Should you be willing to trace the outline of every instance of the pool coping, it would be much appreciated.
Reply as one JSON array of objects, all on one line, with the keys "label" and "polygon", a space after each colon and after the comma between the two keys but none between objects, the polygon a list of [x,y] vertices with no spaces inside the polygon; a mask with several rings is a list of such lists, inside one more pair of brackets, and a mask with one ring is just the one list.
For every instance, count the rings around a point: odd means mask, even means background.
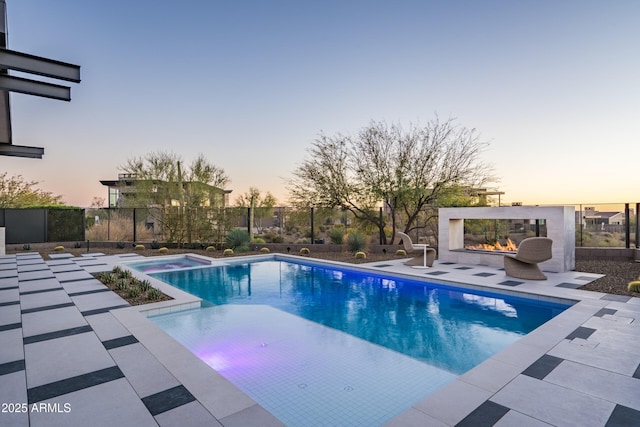
[{"label": "pool coping", "polygon": [[[559,344],[566,340],[569,335],[613,301],[602,298],[607,294],[564,288],[547,289],[535,281],[525,281],[521,290],[507,289],[486,284],[480,285],[429,277],[428,281],[433,283],[556,302],[573,302],[572,306],[551,320],[456,379],[446,386],[416,404],[385,425],[398,426],[410,424],[423,425],[457,425],[520,376],[525,370]],[[114,310],[112,314],[144,345],[148,348],[169,371],[219,420],[239,414],[252,414],[250,418],[263,425],[280,425],[278,420],[266,410],[148,320],[148,316],[200,307],[200,299],[155,279],[153,285],[175,298],[171,301]],[[231,264],[274,259],[289,260],[306,264],[329,265],[347,269],[410,279],[425,279],[424,270],[409,270],[398,260],[382,270],[371,263],[354,265],[347,263],[283,254],[264,254],[226,259],[215,259],[213,264]]]}]

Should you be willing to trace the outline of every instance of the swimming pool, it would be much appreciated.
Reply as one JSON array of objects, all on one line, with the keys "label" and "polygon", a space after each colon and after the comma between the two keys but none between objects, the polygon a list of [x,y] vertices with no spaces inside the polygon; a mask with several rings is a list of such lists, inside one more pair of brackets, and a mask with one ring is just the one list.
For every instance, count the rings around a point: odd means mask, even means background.
[{"label": "swimming pool", "polygon": [[380,425],[561,312],[569,306],[495,294],[470,291],[434,284],[318,265],[272,260],[156,273],[150,275],[209,301],[204,308],[152,318],[154,322],[288,425]]}]

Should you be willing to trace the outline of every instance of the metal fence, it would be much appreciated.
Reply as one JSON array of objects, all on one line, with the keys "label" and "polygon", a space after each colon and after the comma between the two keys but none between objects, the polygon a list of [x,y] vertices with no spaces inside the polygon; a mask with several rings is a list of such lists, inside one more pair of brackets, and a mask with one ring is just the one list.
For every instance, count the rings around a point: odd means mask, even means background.
[{"label": "metal fence", "polygon": [[[294,209],[289,207],[257,208],[253,210],[241,207],[182,209],[178,207],[126,209],[122,208],[78,209],[0,209],[0,227],[6,228],[6,243],[11,244],[67,241],[164,242],[180,245],[223,245],[227,233],[234,228],[245,228],[257,242],[319,244],[340,242],[348,235],[356,231],[368,238],[369,243],[380,244],[392,235],[390,215],[382,209],[370,214],[381,219],[386,224],[382,231],[372,223],[359,220],[350,211],[320,208]],[[638,247],[639,237],[637,214],[640,204],[619,203],[615,204],[574,204],[575,214],[576,247]],[[501,222],[492,230],[489,225],[469,222],[466,230],[477,242],[488,241],[513,235],[544,233],[544,227],[535,229],[532,222],[516,219]],[[416,240],[437,246],[438,227],[437,208],[430,208],[421,213],[409,234]],[[400,217],[395,229],[405,229]]]}]

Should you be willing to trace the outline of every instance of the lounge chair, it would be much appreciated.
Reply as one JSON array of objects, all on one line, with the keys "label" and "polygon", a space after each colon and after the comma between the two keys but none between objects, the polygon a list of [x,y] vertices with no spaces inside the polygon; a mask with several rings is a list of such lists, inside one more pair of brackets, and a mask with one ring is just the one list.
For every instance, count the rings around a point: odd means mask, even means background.
[{"label": "lounge chair", "polygon": [[517,278],[531,280],[546,280],[547,278],[539,268],[538,263],[546,261],[552,258],[552,239],[544,237],[531,237],[520,242],[516,255],[504,255],[504,267],[506,275]]},{"label": "lounge chair", "polygon": [[430,267],[433,265],[436,255],[436,249],[430,248],[428,244],[414,244],[411,239],[407,234],[400,232],[396,232],[396,234],[402,241],[404,247],[407,254],[412,253],[419,251],[423,252],[422,256],[423,260],[422,265],[415,264],[419,257],[417,257],[405,263],[407,265],[411,265],[417,268],[419,267],[426,268]]}]

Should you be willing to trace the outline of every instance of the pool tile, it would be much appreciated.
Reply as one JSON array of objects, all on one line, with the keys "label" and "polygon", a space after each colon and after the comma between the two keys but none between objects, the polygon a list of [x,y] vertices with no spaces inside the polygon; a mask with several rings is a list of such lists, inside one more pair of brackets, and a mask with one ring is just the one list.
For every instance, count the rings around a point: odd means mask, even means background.
[{"label": "pool tile", "polygon": [[19,304],[14,305],[6,306],[0,306],[0,326],[13,325],[11,324],[21,323],[21,313]]},{"label": "pool tile", "polygon": [[554,425],[578,425],[582,427],[600,427],[604,425],[615,407],[614,403],[543,381],[532,378],[524,375],[520,375],[492,397],[491,401],[542,421]]},{"label": "pool tile", "polygon": [[120,369],[116,365],[111,367],[89,372],[79,375],[62,379],[50,383],[46,383],[42,385],[33,387],[27,389],[28,398],[29,404],[49,399],[69,393],[84,389],[108,382],[123,378],[124,376]]},{"label": "pool tile", "polygon": [[551,427],[551,425],[526,415],[520,413],[516,411],[510,410],[498,421],[492,427],[511,427],[515,426],[520,427]]},{"label": "pool tile", "polygon": [[64,290],[60,289],[61,290],[54,290],[49,292],[25,295],[21,295],[20,301],[23,312],[27,310],[68,303],[72,302]]},{"label": "pool tile", "polygon": [[507,280],[497,283],[500,285],[506,286],[510,286],[512,287],[521,285],[526,282],[522,282],[513,280]]},{"label": "pool tile", "polygon": [[604,300],[620,302],[626,302],[630,300],[632,298],[629,296],[620,295],[614,294],[607,294],[600,299]]},{"label": "pool tile", "polygon": [[26,362],[27,384],[31,388],[111,367],[116,364],[93,332],[88,332],[30,344],[24,345],[24,358]]},{"label": "pool tile", "polygon": [[193,395],[182,385],[176,386],[143,398],[142,401],[153,416],[157,415],[161,413],[178,407],[187,403],[193,402],[195,399]]},{"label": "pool tile", "polygon": [[448,425],[454,425],[460,421],[484,402],[490,398],[492,393],[458,380],[454,380],[434,394],[428,397],[424,400],[414,405],[415,408],[438,420],[443,422]]},{"label": "pool tile", "polygon": [[22,330],[17,328],[13,329],[7,330],[0,332],[0,341],[2,344],[0,347],[0,364],[11,362],[24,359],[24,352],[22,344]]},{"label": "pool tile", "polygon": [[180,425],[189,426],[200,426],[223,427],[198,401],[194,401],[161,413],[155,416],[156,420],[161,427],[171,427]]},{"label": "pool tile", "polygon": [[63,287],[68,294],[76,294],[82,292],[96,290],[108,290],[108,288],[97,279],[92,279],[88,280],[85,280],[69,282],[62,283]]},{"label": "pool tile", "polygon": [[617,404],[607,422],[606,427],[629,426],[633,426],[637,424],[640,419],[640,411]]},{"label": "pool tile", "polygon": [[562,363],[563,359],[559,358],[546,354],[541,357],[535,362],[522,372],[522,374],[541,380],[543,379],[557,367]]},{"label": "pool tile", "polygon": [[18,278],[19,282],[26,282],[34,280],[38,280],[50,278],[54,278],[54,274],[48,269],[47,270],[37,271],[32,271],[28,272],[18,273]]},{"label": "pool tile", "polygon": [[186,395],[184,394],[182,389],[172,392],[166,390],[172,390],[181,385],[172,374],[140,343],[130,344],[132,345],[121,346],[108,351],[123,372],[139,396],[144,397],[150,396],[148,401],[158,412],[151,411],[153,415],[163,412],[171,408],[164,407],[163,405],[170,405],[165,401],[170,399],[172,395],[178,401],[183,401]]},{"label": "pool tile", "polygon": [[132,335],[128,335],[123,337],[111,339],[112,340],[102,341],[104,347],[108,350],[110,350],[121,347],[138,343],[139,341]]},{"label": "pool tile", "polygon": [[492,426],[504,416],[510,409],[491,401],[486,401],[463,419],[463,420],[456,424],[456,427],[467,427],[488,426]]},{"label": "pool tile", "polygon": [[90,315],[84,312],[91,312],[95,310],[118,306],[128,305],[128,303],[122,298],[116,294],[111,292],[109,293],[104,293],[84,295],[74,296],[71,298],[75,304],[84,315]]},{"label": "pool tile", "polygon": [[253,406],[228,416],[220,420],[225,427],[241,427],[255,425],[267,427],[280,427],[285,425],[259,405],[253,405]]},{"label": "pool tile", "polygon": [[18,273],[30,272],[35,271],[48,271],[49,269],[48,265],[46,263],[42,262],[43,263],[38,263],[23,265],[18,265],[17,268]]},{"label": "pool tile", "polygon": [[627,406],[636,410],[640,410],[640,381],[632,377],[569,361],[565,361],[546,377],[545,381],[578,391]]},{"label": "pool tile", "polygon": [[19,283],[17,277],[17,273],[15,277],[1,278],[0,279],[0,289],[8,289],[15,288]]},{"label": "pool tile", "polygon": [[20,360],[16,360],[11,362],[0,363],[0,376],[2,376],[25,370],[25,364],[24,359]]},{"label": "pool tile", "polygon": [[143,427],[157,427],[157,424],[149,412],[142,403],[125,378],[121,377],[117,379],[108,379],[98,384],[44,400],[41,402],[61,405],[68,404],[72,410],[67,413],[52,414],[43,412],[30,414],[31,422],[31,427],[61,427],[90,425],[94,427],[130,426]]},{"label": "pool tile", "polygon": [[[0,376],[0,403],[27,403],[27,398],[25,374],[24,370],[20,370]],[[11,413],[0,413],[0,422],[3,426],[20,427],[29,427],[29,412],[13,412]]]},{"label": "pool tile", "polygon": [[578,284],[572,283],[564,282],[556,285],[556,287],[572,289],[577,289],[585,285],[583,284]]},{"label": "pool tile", "polygon": [[489,277],[497,275],[495,273],[481,272],[479,273],[474,273],[473,276],[484,277]]},{"label": "pool tile", "polygon": [[85,271],[81,270],[79,271],[74,271],[58,273],[55,274],[56,279],[62,284],[69,282],[79,281],[86,280],[95,280],[93,276]]},{"label": "pool tile", "polygon": [[132,333],[124,327],[111,313],[104,313],[87,317],[86,318],[87,322],[90,324],[100,340],[104,342],[113,339],[127,336]]},{"label": "pool tile", "polygon": [[62,289],[60,283],[54,278],[45,278],[47,279],[31,280],[33,281],[22,282],[19,284],[20,292],[28,292],[40,290],[53,289]]},{"label": "pool tile", "polygon": [[580,326],[571,333],[565,337],[567,338],[565,339],[571,340],[575,338],[588,339],[595,331],[595,329],[589,328],[584,327]]},{"label": "pool tile", "polygon": [[0,270],[0,279],[13,278],[17,278],[18,276],[17,270],[11,269],[7,270]]},{"label": "pool tile", "polygon": [[60,338],[84,333],[93,331],[89,325],[82,326],[51,332],[30,336],[23,337],[23,341],[25,345]]}]

